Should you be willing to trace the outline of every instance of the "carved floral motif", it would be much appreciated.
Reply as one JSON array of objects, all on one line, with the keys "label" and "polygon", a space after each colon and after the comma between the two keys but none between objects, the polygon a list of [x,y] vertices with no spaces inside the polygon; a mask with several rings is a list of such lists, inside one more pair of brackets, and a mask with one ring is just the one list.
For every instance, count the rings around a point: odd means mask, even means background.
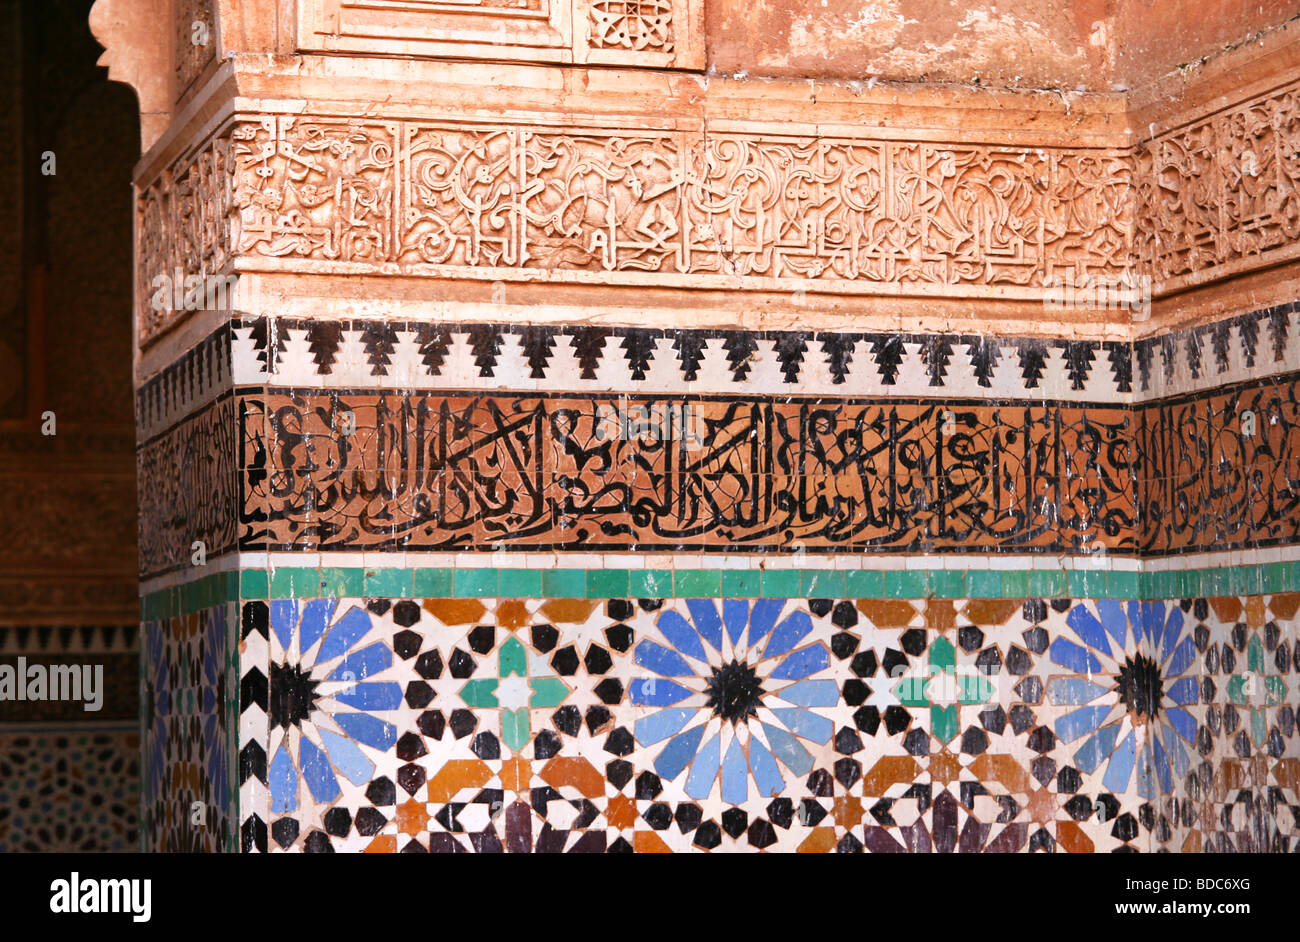
[{"label": "carved floral motif", "polygon": [[1137,150],[1135,179],[1137,199],[1136,264],[1160,284],[1199,283],[1217,268],[1282,252],[1300,235],[1300,97],[1294,84],[1155,138]]},{"label": "carved floral motif", "polygon": [[[143,193],[140,204],[142,276],[181,264],[207,274],[233,254],[257,257],[463,269],[526,269],[581,272],[593,280],[618,282],[621,276],[653,272],[673,286],[700,286],[719,276],[753,287],[796,287],[802,282],[905,284],[971,292],[981,286],[1041,287],[1056,277],[1090,275],[1117,278],[1129,264],[1132,225],[1129,164],[1121,152],[1040,150],[973,145],[657,131],[567,130],[407,121],[357,122],[327,118],[271,117],[237,123],[196,157]],[[140,338],[146,342],[176,319],[171,313],[142,310]]]},{"label": "carved floral motif", "polygon": [[647,49],[666,53],[673,51],[672,0],[591,0],[589,43],[594,48],[612,48],[641,51]]},{"label": "carved floral motif", "polygon": [[234,256],[393,266],[410,273],[569,271],[579,280],[626,284],[652,273],[663,286],[797,289],[814,280],[823,291],[896,291],[982,297],[995,285],[1031,299],[1050,285],[1151,276],[1163,292],[1287,256],[1300,231],[1300,114],[1293,86],[1153,140],[1135,150],[1057,149],[760,133],[560,128],[412,120],[351,120],[327,117],[271,116],[238,121],[142,193],[138,208],[141,291],[140,340],[144,344],[180,318],[178,312],[149,309],[148,279],[181,265],[187,274],[219,272]]}]

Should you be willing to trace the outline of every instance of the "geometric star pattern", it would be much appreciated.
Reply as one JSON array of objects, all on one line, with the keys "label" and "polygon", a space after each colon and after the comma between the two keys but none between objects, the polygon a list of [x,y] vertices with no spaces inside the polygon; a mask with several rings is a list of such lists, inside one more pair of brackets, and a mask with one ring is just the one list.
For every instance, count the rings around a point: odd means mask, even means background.
[{"label": "geometric star pattern", "polygon": [[[322,740],[302,775],[339,783],[318,799],[302,784],[293,808],[271,801],[265,762],[246,761],[290,714],[284,680],[263,695],[247,681],[240,726],[243,848],[248,851],[341,852],[1125,852],[1161,850],[1294,850],[1300,847],[1300,745],[1295,714],[1300,652],[1292,643],[1300,595],[1183,599],[1145,608],[1070,599],[338,599],[310,637],[318,648],[348,625],[321,677],[338,676],[344,662],[358,669],[343,682],[322,682],[296,706],[304,741]],[[278,644],[248,644],[277,630],[255,602],[245,602],[243,676],[286,677]],[[1099,757],[1096,742],[1132,736],[1135,760],[1130,770],[1121,752]],[[1149,664],[1140,675],[1152,696],[1134,696],[1132,664]],[[342,743],[309,728],[331,729],[330,709]],[[1097,723],[1079,733],[1081,708]],[[356,753],[370,765],[358,776]]]}]

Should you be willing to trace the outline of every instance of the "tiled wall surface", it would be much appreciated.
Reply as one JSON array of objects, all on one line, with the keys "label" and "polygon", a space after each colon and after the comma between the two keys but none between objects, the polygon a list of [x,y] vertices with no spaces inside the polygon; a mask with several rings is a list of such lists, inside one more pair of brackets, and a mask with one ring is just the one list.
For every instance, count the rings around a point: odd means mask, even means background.
[{"label": "tiled wall surface", "polygon": [[0,852],[132,852],[140,841],[138,822],[139,738],[134,722],[110,724],[72,725],[26,730],[6,730],[0,738]]},{"label": "tiled wall surface", "polygon": [[147,846],[158,851],[231,851],[235,845],[233,772],[236,735],[237,689],[233,681],[238,665],[234,631],[235,605],[227,603],[144,622],[140,699],[143,760],[141,819]]},{"label": "tiled wall surface", "polygon": [[140,737],[135,718],[140,707],[135,682],[140,672],[135,625],[31,625],[0,627],[0,664],[12,672],[32,665],[101,669],[97,710],[86,711],[82,700],[18,700],[7,690],[0,721],[0,852],[121,852],[134,850],[140,841],[139,810]]},{"label": "tiled wall surface", "polygon": [[[1300,811],[1296,719],[1298,593],[1158,601],[1070,599],[332,597],[245,600],[240,607],[239,815],[243,850],[598,852],[736,849],[890,851],[1292,850]],[[192,793],[165,792],[176,815],[187,815],[189,800],[236,787],[221,762],[233,723],[211,707],[227,680],[205,669],[176,699],[193,699],[196,729],[187,755],[153,755],[164,746],[147,731],[148,757],[189,777]],[[214,632],[231,606],[222,604],[188,617]],[[163,846],[186,837],[175,828],[155,831]]]},{"label": "tiled wall surface", "polygon": [[[234,319],[139,393],[141,492],[145,638],[145,846],[263,851],[1047,851],[1296,849],[1300,775],[1296,720],[1300,593],[1299,326],[1287,305],[1135,345],[947,336],[769,333]],[[205,541],[204,565],[194,566],[192,540]]]}]

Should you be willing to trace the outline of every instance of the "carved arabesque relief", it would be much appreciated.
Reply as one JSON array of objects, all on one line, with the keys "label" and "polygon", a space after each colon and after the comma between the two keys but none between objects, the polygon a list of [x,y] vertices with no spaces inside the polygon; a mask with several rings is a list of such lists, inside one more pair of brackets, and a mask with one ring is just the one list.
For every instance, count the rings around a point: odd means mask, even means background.
[{"label": "carved arabesque relief", "polygon": [[[253,257],[478,270],[521,269],[579,272],[594,280],[618,280],[618,275],[654,273],[670,284],[692,286],[718,276],[753,284],[842,283],[907,284],[959,290],[994,284],[1032,290],[1062,276],[1120,277],[1131,258],[1131,172],[1123,152],[1054,150],[816,137],[502,126],[281,116],[238,121],[184,166],[176,168],[141,195],[141,278],[185,264],[186,271],[217,272],[231,254]],[[142,341],[165,329],[173,315],[150,310],[142,315]]]},{"label": "carved arabesque relief", "polygon": [[177,307],[171,285],[180,277],[216,275],[226,269],[231,256],[231,213],[233,182],[228,160],[231,139],[223,136],[212,139],[184,166],[163,174],[155,185],[141,193],[137,201],[137,223],[136,294],[138,311],[137,338],[141,344],[180,321],[187,312],[183,306]]},{"label": "carved arabesque relief", "polygon": [[1285,252],[1300,233],[1300,89],[1293,85],[1225,110],[1157,138],[1137,149],[1135,178],[1138,200],[1135,265],[1169,288],[1206,281],[1220,267]]},{"label": "carved arabesque relief", "polygon": [[1163,293],[1291,256],[1300,228],[1300,121],[1295,85],[1155,139],[1137,150],[1038,148],[788,134],[552,127],[425,120],[364,120],[322,116],[240,117],[190,158],[160,176],[139,198],[141,341],[146,342],[180,318],[178,312],[149,307],[148,279],[183,266],[186,273],[218,273],[234,258],[389,266],[414,274],[519,276],[528,271],[564,273],[567,279],[629,285],[650,276],[664,286],[795,290],[815,282],[819,290],[989,297],[989,288],[1032,301],[1050,286],[1092,278],[1118,285],[1149,275]]},{"label": "carved arabesque relief", "polygon": [[673,51],[674,31],[671,0],[591,0],[588,43],[594,48],[610,48],[640,51],[648,49],[668,53]]}]

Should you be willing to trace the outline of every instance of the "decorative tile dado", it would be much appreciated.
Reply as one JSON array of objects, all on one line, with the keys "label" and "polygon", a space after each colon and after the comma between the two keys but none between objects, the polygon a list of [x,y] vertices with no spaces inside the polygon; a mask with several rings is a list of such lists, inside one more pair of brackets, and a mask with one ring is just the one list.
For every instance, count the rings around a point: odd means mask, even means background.
[{"label": "decorative tile dado", "polygon": [[235,755],[237,699],[235,687],[240,654],[236,646],[235,605],[227,603],[147,622],[143,624],[144,660],[140,693],[143,760],[141,824],[144,850],[157,852],[234,850],[235,784],[233,778]]},{"label": "decorative tile dado", "polygon": [[140,744],[137,726],[118,723],[61,727],[9,728],[0,733],[0,853],[129,853],[138,849],[139,821],[138,808]]},{"label": "decorative tile dado", "polygon": [[782,389],[793,396],[915,395],[917,390],[953,398],[1025,398],[1121,404],[1154,400],[1266,378],[1293,371],[1300,362],[1300,336],[1293,302],[1134,342],[904,332],[778,331],[501,323],[464,324],[354,318],[233,317],[139,386],[136,394],[137,436],[142,441],[161,433],[235,385],[314,386],[325,389],[363,388],[377,382],[411,389],[737,393]]},{"label": "decorative tile dado", "polygon": [[372,320],[235,319],[141,389],[136,411],[159,432],[140,446],[142,572],[151,575],[188,565],[198,539],[209,556],[232,550],[332,550],[758,552],[1018,553],[1158,556],[1300,543],[1300,378],[1293,372],[1300,346],[1291,304],[1130,345],[935,335],[835,334],[509,325],[443,326]]},{"label": "decorative tile dado", "polygon": [[[1263,547],[1300,542],[1300,376],[1291,376],[1129,408],[1017,402],[965,403],[889,400],[674,397],[484,396],[361,391],[249,393],[239,400],[244,453],[242,549],[372,549],[836,552],[961,553],[977,548],[999,552],[1146,555]],[[635,435],[620,434],[619,416],[631,412],[663,418]]]},{"label": "decorative tile dado", "polygon": [[[981,852],[1189,849],[1293,849],[1298,769],[1293,684],[1300,665],[1291,643],[1300,595],[1137,602],[1029,598],[1020,600],[337,598],[242,603],[241,761],[243,850],[454,852],[662,852],[740,850]],[[1243,693],[1253,673],[1266,674],[1257,708]],[[1255,734],[1268,748],[1240,752]]]},{"label": "decorative tile dado", "polygon": [[0,656],[36,654],[49,655],[134,654],[137,650],[137,625],[23,625],[0,626]]},{"label": "decorative tile dado", "polygon": [[1154,399],[1211,389],[1292,372],[1300,367],[1300,324],[1297,317],[1297,303],[1291,302],[1264,309],[1255,310],[1202,325],[1170,332],[1135,342],[1132,346],[1132,360],[1137,377],[1136,385],[1139,400]]},{"label": "decorative tile dado", "polygon": [[142,443],[168,430],[231,388],[233,359],[242,355],[242,350],[233,344],[230,324],[224,324],[206,337],[193,344],[171,364],[138,385],[135,395],[137,443]]},{"label": "decorative tile dado", "polygon": [[1296,562],[1147,571],[1097,567],[1077,569],[904,568],[884,569],[755,568],[751,569],[560,568],[530,569],[479,565],[450,568],[436,566],[384,567],[278,565],[272,568],[229,571],[149,592],[141,601],[141,619],[147,621],[200,611],[223,602],[245,599],[308,599],[320,597],[389,597],[401,595],[477,599],[503,596],[524,597],[607,598],[614,594],[642,597],[813,598],[840,595],[872,599],[1001,599],[1022,597],[1156,600],[1215,596],[1300,593],[1300,560]]},{"label": "decorative tile dado", "polygon": [[193,564],[196,542],[202,543],[202,557],[216,556],[236,545],[238,526],[235,518],[239,487],[236,427],[236,403],[230,395],[225,395],[137,448],[139,525],[138,538],[141,572],[152,574]]}]

